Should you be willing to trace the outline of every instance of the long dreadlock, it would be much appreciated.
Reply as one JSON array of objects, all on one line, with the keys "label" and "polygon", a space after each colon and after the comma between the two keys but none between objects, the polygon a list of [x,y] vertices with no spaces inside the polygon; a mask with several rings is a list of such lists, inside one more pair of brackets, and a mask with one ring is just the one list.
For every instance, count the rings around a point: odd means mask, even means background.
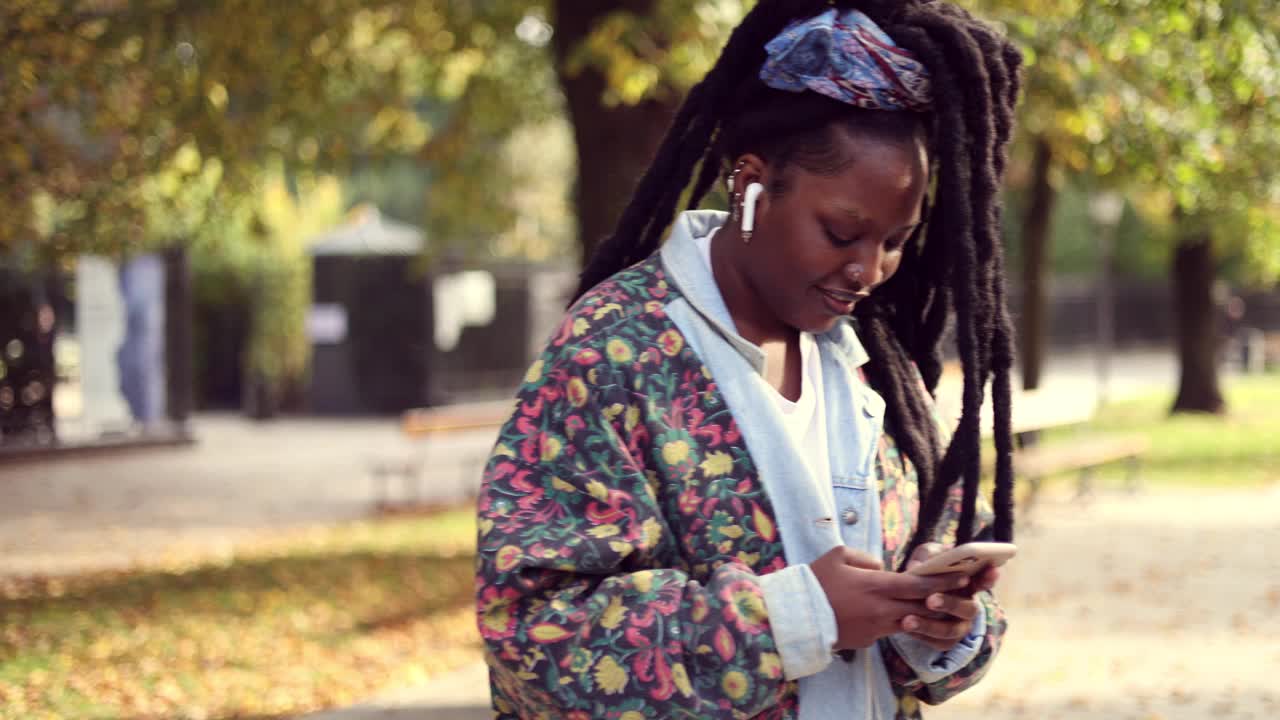
[{"label": "long dreadlock", "polygon": [[[963,10],[934,0],[762,0],[734,31],[713,69],[691,90],[611,237],[600,244],[583,273],[576,296],[657,249],[690,182],[689,208],[696,208],[732,158],[754,151],[780,168],[792,163],[822,173],[823,157],[834,153],[826,129],[834,123],[878,137],[898,139],[923,127],[928,134],[935,189],[924,223],[908,243],[898,272],[853,312],[871,360],[867,367],[868,382],[886,399],[888,429],[916,468],[922,502],[917,529],[905,556],[933,535],[954,484],[963,483],[963,501],[957,543],[972,540],[981,464],[980,409],[987,380],[992,379],[996,451],[993,539],[1007,541],[1013,537],[1013,480],[1010,406],[1013,341],[1004,295],[1004,272],[999,230],[1002,211],[998,192],[1007,163],[1006,147],[1012,133],[1021,55],[1007,40]],[[903,48],[913,53],[930,71],[934,96],[930,118],[904,111],[861,110],[808,92],[793,94],[766,88],[757,76],[765,58],[764,46],[794,20],[816,16],[833,6],[864,12]],[[941,342],[953,310],[963,377],[962,414],[949,446],[941,453],[930,402],[942,372]]]}]

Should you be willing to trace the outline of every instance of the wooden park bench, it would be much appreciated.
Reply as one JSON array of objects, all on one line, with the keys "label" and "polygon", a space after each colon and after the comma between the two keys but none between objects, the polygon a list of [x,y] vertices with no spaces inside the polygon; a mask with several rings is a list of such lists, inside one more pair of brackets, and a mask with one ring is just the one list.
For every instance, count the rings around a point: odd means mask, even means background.
[{"label": "wooden park bench", "polygon": [[[437,441],[468,431],[491,431],[495,434],[511,415],[513,405],[509,400],[500,402],[410,409],[401,415],[400,432],[414,441],[414,449],[408,454],[375,458],[369,462],[369,473],[373,486],[375,506],[382,511],[421,506],[423,499],[422,484],[428,472]],[[392,482],[398,479],[403,483],[402,499],[392,500]]]},{"label": "wooden park bench", "polygon": [[[1084,499],[1092,493],[1094,474],[1102,466],[1124,461],[1127,465],[1125,488],[1131,492],[1139,490],[1141,456],[1149,450],[1149,440],[1144,436],[1133,434],[1105,434],[1086,431],[1080,428],[1094,417],[1097,405],[1091,394],[1058,390],[1036,390],[1014,393],[1011,422],[1015,443],[1014,466],[1019,481],[1025,489],[1020,500],[1022,511],[1029,516],[1042,489],[1045,479],[1051,476],[1078,471],[1075,493],[1077,499]],[[1059,438],[1047,443],[1040,443],[1040,436],[1047,430],[1077,428],[1066,438]],[[991,436],[991,406],[987,402],[984,406],[983,430],[985,435]],[[985,470],[993,472],[994,458],[987,457]]]}]

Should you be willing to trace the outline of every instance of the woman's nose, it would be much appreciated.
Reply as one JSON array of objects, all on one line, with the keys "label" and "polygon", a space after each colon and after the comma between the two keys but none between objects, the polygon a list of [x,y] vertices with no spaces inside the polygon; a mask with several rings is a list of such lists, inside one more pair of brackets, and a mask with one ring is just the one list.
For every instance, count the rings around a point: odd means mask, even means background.
[{"label": "woman's nose", "polygon": [[847,280],[851,282],[859,285],[863,283],[866,272],[865,266],[858,262],[850,262],[844,266],[844,275]]},{"label": "woman's nose", "polygon": [[846,264],[843,269],[843,274],[848,281],[860,288],[875,286],[880,282],[882,274],[879,249],[875,249],[868,252],[859,253],[858,258]]}]

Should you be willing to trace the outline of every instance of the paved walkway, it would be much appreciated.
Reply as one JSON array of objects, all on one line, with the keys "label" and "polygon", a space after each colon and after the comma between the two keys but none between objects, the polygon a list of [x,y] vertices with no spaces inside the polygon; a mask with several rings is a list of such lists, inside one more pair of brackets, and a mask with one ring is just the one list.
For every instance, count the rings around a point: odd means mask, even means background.
[{"label": "paved walkway", "polygon": [[[426,451],[429,471],[423,485],[424,500],[453,502],[473,491],[479,479],[479,464],[494,440],[492,431],[458,432],[444,439],[414,443],[400,433],[396,419],[281,419],[259,424],[234,415],[199,415],[191,427],[198,443],[193,447],[0,466],[0,574],[62,573],[137,565],[167,554],[200,554],[215,557],[256,534],[367,516],[374,495],[368,472],[371,459],[403,458]],[[1112,388],[1116,396],[1175,385],[1172,354],[1162,350],[1120,354],[1113,361]],[[1096,394],[1092,355],[1054,355],[1046,371],[1046,385],[1058,393]]]},{"label": "paved walkway", "polygon": [[404,458],[425,451],[429,469],[421,482],[423,499],[433,502],[455,502],[473,492],[479,481],[479,466],[493,443],[493,432],[466,430],[439,440],[412,442],[400,434],[396,419],[283,419],[259,424],[233,415],[197,416],[192,429],[198,440],[193,447],[123,452],[106,456],[77,457],[0,466],[0,574],[61,573],[144,564],[166,554],[197,554],[215,557],[256,534],[368,516],[375,498],[368,472],[371,458]]}]

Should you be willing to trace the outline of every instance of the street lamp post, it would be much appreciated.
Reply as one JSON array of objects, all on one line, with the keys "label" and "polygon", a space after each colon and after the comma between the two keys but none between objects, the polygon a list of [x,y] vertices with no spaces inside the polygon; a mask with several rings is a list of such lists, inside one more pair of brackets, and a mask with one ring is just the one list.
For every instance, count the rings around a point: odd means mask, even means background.
[{"label": "street lamp post", "polygon": [[1125,198],[1117,192],[1105,191],[1093,194],[1089,202],[1089,213],[1095,225],[1099,260],[1095,303],[1096,321],[1096,342],[1097,400],[1099,407],[1107,402],[1111,371],[1111,358],[1115,341],[1114,319],[1115,309],[1113,272],[1116,230],[1125,206]]}]

